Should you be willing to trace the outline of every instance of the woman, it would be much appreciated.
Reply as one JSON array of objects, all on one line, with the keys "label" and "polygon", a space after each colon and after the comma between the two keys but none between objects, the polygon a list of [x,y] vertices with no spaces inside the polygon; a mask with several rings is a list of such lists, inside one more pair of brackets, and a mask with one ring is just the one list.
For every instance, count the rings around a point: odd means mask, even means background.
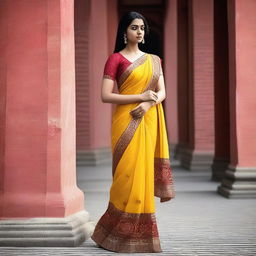
[{"label": "woman", "polygon": [[[154,196],[159,197],[161,202],[167,201],[175,197],[175,193],[173,185],[172,173],[170,165],[168,143],[162,102],[165,98],[165,91],[161,60],[157,55],[145,53],[139,50],[138,43],[144,43],[149,31],[147,22],[143,16],[136,12],[129,12],[123,16],[119,23],[115,49],[114,53],[108,57],[104,70],[102,88],[102,102],[116,103],[117,105],[112,117],[112,150],[113,158],[112,173],[113,179],[110,191],[110,197],[107,210],[99,220],[91,237],[99,246],[111,251],[132,253],[139,252],[162,252],[158,232],[155,214],[155,205]],[[114,79],[118,84],[119,94],[113,93]]]}]

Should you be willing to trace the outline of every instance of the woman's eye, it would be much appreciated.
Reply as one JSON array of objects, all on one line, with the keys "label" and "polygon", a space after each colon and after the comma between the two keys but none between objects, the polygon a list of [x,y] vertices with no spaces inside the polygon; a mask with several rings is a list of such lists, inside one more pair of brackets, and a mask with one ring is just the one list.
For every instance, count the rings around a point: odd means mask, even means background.
[{"label": "woman's eye", "polygon": [[[138,28],[136,27],[132,27],[132,29],[136,30]],[[142,30],[144,30],[144,27],[141,27]]]}]

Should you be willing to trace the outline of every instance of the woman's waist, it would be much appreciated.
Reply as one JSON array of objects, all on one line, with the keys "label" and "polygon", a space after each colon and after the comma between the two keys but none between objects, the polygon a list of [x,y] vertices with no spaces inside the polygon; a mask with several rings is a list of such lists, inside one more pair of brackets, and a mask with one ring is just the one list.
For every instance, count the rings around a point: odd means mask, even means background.
[{"label": "woman's waist", "polygon": [[[113,119],[126,118],[132,114],[129,113],[141,103],[139,101],[138,103],[120,104],[116,104],[114,111],[112,113],[112,117]],[[156,114],[156,105],[154,105],[150,107],[144,115]]]}]

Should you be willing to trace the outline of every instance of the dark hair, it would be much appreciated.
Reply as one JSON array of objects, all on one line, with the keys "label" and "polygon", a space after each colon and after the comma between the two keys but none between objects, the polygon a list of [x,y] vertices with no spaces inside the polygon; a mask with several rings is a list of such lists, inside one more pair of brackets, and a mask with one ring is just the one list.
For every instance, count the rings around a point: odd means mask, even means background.
[{"label": "dark hair", "polygon": [[148,36],[149,32],[149,27],[147,21],[144,16],[137,12],[133,11],[129,12],[128,12],[123,15],[119,22],[116,39],[114,54],[116,52],[118,52],[124,48],[125,48],[126,44],[124,42],[124,36],[123,36],[127,29],[134,19],[138,18],[143,20],[145,28],[145,33],[144,37]]}]

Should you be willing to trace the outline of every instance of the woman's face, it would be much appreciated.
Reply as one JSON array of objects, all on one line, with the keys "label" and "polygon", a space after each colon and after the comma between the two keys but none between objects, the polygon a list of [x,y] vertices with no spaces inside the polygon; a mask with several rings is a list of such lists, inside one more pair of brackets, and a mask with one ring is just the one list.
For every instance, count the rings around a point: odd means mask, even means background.
[{"label": "woman's face", "polygon": [[143,20],[141,19],[135,18],[128,27],[127,30],[127,38],[128,42],[136,43],[140,43],[143,40],[145,32],[145,26]]}]

